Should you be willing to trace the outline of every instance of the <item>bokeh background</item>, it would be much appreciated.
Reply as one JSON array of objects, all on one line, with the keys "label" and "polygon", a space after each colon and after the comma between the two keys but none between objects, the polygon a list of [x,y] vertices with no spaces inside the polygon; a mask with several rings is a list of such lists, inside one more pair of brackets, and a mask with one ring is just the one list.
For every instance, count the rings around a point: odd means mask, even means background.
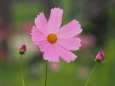
[{"label": "bokeh background", "polygon": [[95,63],[91,56],[95,57],[100,50],[104,50],[105,54],[105,60],[108,61],[97,65],[96,69],[93,74],[89,83],[88,86],[115,86],[115,0],[0,0],[0,86],[22,86],[21,78],[20,74],[19,61],[20,56],[18,52],[19,47],[23,44],[27,44],[27,50],[26,55],[23,56],[23,66],[25,82],[26,86],[44,86],[45,70],[45,62],[42,58],[42,53],[39,52],[39,48],[31,42],[31,37],[30,32],[34,24],[34,20],[37,15],[41,12],[44,12],[47,18],[50,14],[50,9],[55,7],[59,7],[63,9],[64,11],[63,20],[62,25],[63,25],[69,22],[74,19],[78,20],[81,24],[81,26],[83,30],[82,34],[79,35],[82,41],[82,46],[79,51],[77,51],[73,52],[79,57],[73,62],[69,63],[69,64],[61,60],[59,63],[48,63],[48,86],[84,86],[87,79]]}]

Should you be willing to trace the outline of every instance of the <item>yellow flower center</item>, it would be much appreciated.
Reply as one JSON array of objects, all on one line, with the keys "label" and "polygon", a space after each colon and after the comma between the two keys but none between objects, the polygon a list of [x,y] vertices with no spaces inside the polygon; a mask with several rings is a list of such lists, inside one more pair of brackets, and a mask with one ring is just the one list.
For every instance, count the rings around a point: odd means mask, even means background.
[{"label": "yellow flower center", "polygon": [[47,36],[47,40],[51,43],[55,43],[57,40],[57,35],[53,33],[52,33]]}]

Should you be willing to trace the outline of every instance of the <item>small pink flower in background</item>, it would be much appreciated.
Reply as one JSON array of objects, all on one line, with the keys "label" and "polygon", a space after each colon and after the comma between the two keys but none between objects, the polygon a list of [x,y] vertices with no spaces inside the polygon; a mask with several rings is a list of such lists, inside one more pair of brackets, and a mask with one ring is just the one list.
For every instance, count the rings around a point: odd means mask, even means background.
[{"label": "small pink flower in background", "polygon": [[81,43],[82,47],[81,45],[81,50],[87,49],[87,48],[95,45],[96,43],[96,38],[92,35],[79,35],[80,40],[81,38]]},{"label": "small pink flower in background", "polygon": [[26,51],[26,45],[24,43],[19,49],[19,53],[22,54],[24,54]]},{"label": "small pink flower in background", "polygon": [[26,34],[30,34],[31,32],[31,28],[34,24],[32,22],[28,22],[24,24],[23,29],[24,27],[24,31]]},{"label": "small pink flower in background", "polygon": [[51,12],[49,20],[47,21],[45,17],[43,12],[38,15],[36,19],[35,17],[35,25],[37,26],[33,26],[32,33],[31,31],[32,38],[32,42],[33,40],[34,44],[38,45],[40,47],[40,51],[43,52],[43,56],[44,60],[48,60],[50,62],[59,62],[59,57],[65,61],[69,63],[70,61],[74,61],[77,57],[76,55],[69,51],[72,50],[79,50],[80,45],[81,46],[80,42],[81,40],[77,37],[76,36],[80,34],[82,31],[81,26],[78,21],[74,20],[60,28],[62,21],[63,10],[59,8],[54,8],[50,10],[52,11]]},{"label": "small pink flower in background", "polygon": [[76,74],[79,74],[80,78],[85,78],[87,76],[88,72],[88,68],[87,67],[83,67],[79,69],[79,73]]},{"label": "small pink flower in background", "polygon": [[4,28],[2,29],[0,29],[0,41],[2,41],[6,39],[7,39],[8,35],[8,31],[4,30]]},{"label": "small pink flower in background", "polygon": [[2,49],[0,49],[0,60],[1,60],[5,59],[6,55],[5,51]]},{"label": "small pink flower in background", "polygon": [[98,61],[103,61],[104,59],[104,51],[103,50],[101,51],[97,54],[96,59]]},{"label": "small pink flower in background", "polygon": [[0,80],[0,86],[3,86],[1,82]]},{"label": "small pink flower in background", "polygon": [[60,69],[59,68],[59,64],[58,63],[54,63],[54,62],[50,64],[50,68],[55,71],[56,70]]}]

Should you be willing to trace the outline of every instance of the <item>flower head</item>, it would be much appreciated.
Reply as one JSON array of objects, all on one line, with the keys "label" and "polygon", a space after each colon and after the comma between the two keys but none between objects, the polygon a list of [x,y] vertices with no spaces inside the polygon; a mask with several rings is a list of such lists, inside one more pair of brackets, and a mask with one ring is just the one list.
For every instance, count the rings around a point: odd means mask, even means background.
[{"label": "flower head", "polygon": [[22,54],[24,54],[26,51],[26,45],[24,43],[19,49],[19,53]]},{"label": "flower head", "polygon": [[43,52],[43,56],[44,60],[47,60],[51,62],[59,62],[59,57],[65,61],[69,63],[70,61],[74,61],[77,57],[76,55],[69,51],[72,50],[78,50],[81,45],[80,42],[81,40],[77,37],[76,36],[82,32],[81,26],[78,21],[74,20],[60,28],[62,21],[63,10],[59,8],[53,8],[52,10],[51,8],[51,12],[48,22],[46,19],[43,12],[38,15],[36,19],[35,17],[35,26],[33,26],[31,34],[32,36],[32,40],[34,43],[35,44],[39,46],[40,47],[40,51]]},{"label": "flower head", "polygon": [[101,51],[97,54],[96,59],[98,61],[103,61],[104,59],[104,51]]}]

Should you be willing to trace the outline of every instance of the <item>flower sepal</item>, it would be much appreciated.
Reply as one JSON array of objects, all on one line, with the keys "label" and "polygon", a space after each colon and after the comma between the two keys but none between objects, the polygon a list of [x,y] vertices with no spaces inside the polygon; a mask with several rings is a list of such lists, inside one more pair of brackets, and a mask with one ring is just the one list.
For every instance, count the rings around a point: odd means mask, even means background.
[{"label": "flower sepal", "polygon": [[106,62],[108,62],[106,60],[100,61],[95,59],[95,61],[99,63]]}]

